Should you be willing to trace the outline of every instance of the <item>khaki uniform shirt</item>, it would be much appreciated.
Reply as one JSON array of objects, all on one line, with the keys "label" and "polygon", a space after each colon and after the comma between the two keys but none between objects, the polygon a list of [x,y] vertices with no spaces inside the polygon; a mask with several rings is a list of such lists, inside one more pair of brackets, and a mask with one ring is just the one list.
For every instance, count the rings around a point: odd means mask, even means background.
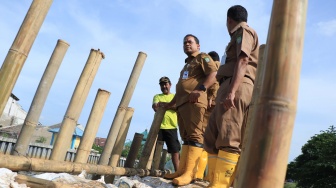
[{"label": "khaki uniform shirt", "polygon": [[231,37],[231,40],[226,48],[226,55],[225,64],[220,66],[216,77],[218,81],[225,77],[232,77],[234,72],[235,67],[238,60],[238,58],[241,53],[245,53],[249,60],[246,71],[245,76],[251,78],[253,82],[255,80],[257,64],[258,63],[259,47],[258,38],[257,34],[253,29],[248,26],[246,22],[242,22],[236,26],[230,33]]},{"label": "khaki uniform shirt", "polygon": [[[185,64],[183,68],[180,73],[180,77],[178,82],[176,85],[176,107],[178,107],[188,102],[189,102],[189,95],[192,91],[196,90],[203,84],[206,79],[207,75],[218,70],[215,63],[208,54],[196,52],[189,57],[185,59]],[[202,92],[200,97],[198,99],[198,103],[202,106],[207,107],[207,96],[206,92]]]}]

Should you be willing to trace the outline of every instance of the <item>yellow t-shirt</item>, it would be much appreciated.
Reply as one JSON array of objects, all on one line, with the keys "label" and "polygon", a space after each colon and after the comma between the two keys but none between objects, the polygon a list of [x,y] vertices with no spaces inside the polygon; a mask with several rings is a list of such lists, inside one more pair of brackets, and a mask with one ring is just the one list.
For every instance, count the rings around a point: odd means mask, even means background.
[{"label": "yellow t-shirt", "polygon": [[[167,110],[164,116],[163,120],[161,124],[160,129],[176,129],[177,127],[177,115],[175,111],[171,110]],[[154,96],[153,100],[153,104],[160,102],[170,102],[173,98],[175,94],[167,94],[169,95],[162,94],[158,94]]]}]

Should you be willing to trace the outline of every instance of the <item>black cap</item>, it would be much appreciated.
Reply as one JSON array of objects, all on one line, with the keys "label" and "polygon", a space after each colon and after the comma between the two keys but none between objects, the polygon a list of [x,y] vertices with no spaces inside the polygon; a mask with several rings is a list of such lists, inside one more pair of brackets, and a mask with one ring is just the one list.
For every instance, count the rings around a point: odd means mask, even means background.
[{"label": "black cap", "polygon": [[165,77],[161,77],[159,81],[159,84],[164,83],[171,83],[169,78],[164,76]]}]

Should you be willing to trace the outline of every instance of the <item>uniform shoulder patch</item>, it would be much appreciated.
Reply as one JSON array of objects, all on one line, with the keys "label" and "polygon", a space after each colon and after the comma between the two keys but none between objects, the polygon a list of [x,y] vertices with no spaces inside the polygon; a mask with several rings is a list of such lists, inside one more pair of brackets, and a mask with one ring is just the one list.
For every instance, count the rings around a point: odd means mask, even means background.
[{"label": "uniform shoulder patch", "polygon": [[242,40],[242,37],[240,36],[239,35],[236,39],[237,44],[240,44]]},{"label": "uniform shoulder patch", "polygon": [[207,63],[210,62],[210,58],[208,57],[204,57],[204,59]]}]

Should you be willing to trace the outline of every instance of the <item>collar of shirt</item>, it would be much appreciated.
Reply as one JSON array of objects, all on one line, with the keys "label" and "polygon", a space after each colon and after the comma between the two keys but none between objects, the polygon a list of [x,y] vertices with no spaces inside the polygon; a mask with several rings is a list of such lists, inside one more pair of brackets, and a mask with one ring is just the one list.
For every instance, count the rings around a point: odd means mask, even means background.
[{"label": "collar of shirt", "polygon": [[230,32],[230,36],[232,36],[239,28],[243,26],[247,26],[247,23],[245,22],[241,22],[235,26]]},{"label": "collar of shirt", "polygon": [[194,58],[199,54],[201,53],[198,51],[196,53],[195,51],[192,55],[191,53],[191,56],[189,56],[185,59],[185,63],[187,63],[188,60]]}]

